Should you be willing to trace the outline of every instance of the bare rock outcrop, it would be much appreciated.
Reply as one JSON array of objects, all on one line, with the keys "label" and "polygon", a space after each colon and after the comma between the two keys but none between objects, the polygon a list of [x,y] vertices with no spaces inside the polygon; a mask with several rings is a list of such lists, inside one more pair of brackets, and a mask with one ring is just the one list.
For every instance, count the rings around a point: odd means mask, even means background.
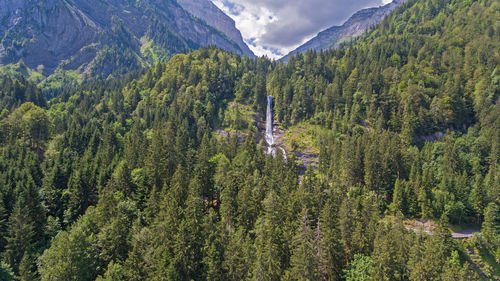
[{"label": "bare rock outcrop", "polygon": [[[210,24],[208,19],[202,20],[194,17],[175,0],[141,0],[137,1],[109,0],[46,0],[42,1],[22,0],[0,0],[0,64],[16,63],[21,60],[33,70],[43,65],[44,74],[48,76],[62,69],[75,71],[95,78],[105,78],[113,74],[120,74],[156,63],[160,56],[156,56],[152,59],[144,54],[143,47],[147,44],[162,53],[162,58],[166,59],[172,55],[205,46],[214,45],[227,51],[248,56],[248,46],[234,42],[234,29],[227,35]],[[223,18],[222,11],[217,17]]]}]

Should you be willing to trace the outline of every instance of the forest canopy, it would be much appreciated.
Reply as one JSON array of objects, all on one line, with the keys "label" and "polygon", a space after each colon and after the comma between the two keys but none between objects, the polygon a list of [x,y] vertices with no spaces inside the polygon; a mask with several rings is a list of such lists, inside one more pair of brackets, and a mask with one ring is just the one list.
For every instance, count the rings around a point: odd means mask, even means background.
[{"label": "forest canopy", "polygon": [[[47,102],[41,91],[24,78],[0,78],[0,280],[398,280],[487,280],[500,277],[500,117],[500,23],[500,4],[494,0],[410,0],[360,38],[336,50],[298,54],[285,63],[264,58],[250,59],[209,47],[178,56],[138,74],[71,87]],[[284,129],[300,126],[316,127],[313,144],[318,152],[318,164],[303,171],[295,153],[301,148],[287,147],[287,159],[267,155],[258,124],[265,115],[266,95],[273,95],[276,121]],[[453,239],[450,230],[452,225],[475,225],[482,232],[463,240]],[[437,226],[429,233],[408,226],[407,221],[433,221]]]}]

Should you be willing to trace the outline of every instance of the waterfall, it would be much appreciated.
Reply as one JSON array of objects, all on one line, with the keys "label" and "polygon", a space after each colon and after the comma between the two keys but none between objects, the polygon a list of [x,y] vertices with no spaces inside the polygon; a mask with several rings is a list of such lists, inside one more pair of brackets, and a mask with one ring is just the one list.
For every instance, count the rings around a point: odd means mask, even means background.
[{"label": "waterfall", "polygon": [[[267,100],[266,121],[266,126],[265,139],[268,145],[268,154],[271,154],[274,158],[276,155],[276,149],[274,141],[273,126],[274,122],[273,121],[273,100],[272,96],[267,96]],[[282,151],[283,156],[285,160],[287,159],[285,150],[281,147],[277,147]]]},{"label": "waterfall", "polygon": [[267,101],[266,122],[266,126],[265,139],[268,145],[268,154],[272,154],[274,157],[276,152],[274,146],[273,148],[274,143],[273,128],[273,113],[272,106],[273,100],[272,96],[267,96]]}]

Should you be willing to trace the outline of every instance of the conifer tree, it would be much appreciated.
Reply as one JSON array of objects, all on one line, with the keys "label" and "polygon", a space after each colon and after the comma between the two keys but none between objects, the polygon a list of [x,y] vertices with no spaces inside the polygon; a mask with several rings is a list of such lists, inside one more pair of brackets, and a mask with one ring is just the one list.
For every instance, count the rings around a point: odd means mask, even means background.
[{"label": "conifer tree", "polygon": [[202,227],[204,210],[202,195],[202,186],[198,179],[194,178],[189,185],[189,193],[186,202],[186,208],[184,211],[184,219],[180,223],[174,247],[175,259],[179,261],[179,267],[176,265],[179,275],[188,280],[200,280],[204,278],[204,266],[202,262],[203,258],[203,254],[202,250],[204,242],[204,231]]},{"label": "conifer tree", "polygon": [[401,183],[399,179],[397,179],[395,183],[393,194],[393,199],[391,204],[390,207],[392,213],[395,214],[400,213],[398,212],[404,213],[406,209],[404,207],[404,188]]},{"label": "conifer tree", "polygon": [[323,207],[318,222],[315,232],[315,244],[319,260],[318,265],[321,280],[332,280],[330,281],[340,280],[342,272],[341,270],[344,264],[344,254],[341,242],[341,232],[339,228],[339,221],[337,217],[331,214],[336,213],[338,208],[332,202],[328,201]]},{"label": "conifer tree", "polygon": [[19,266],[24,256],[26,256],[25,261],[25,267],[31,266],[28,262],[34,262],[30,255],[35,254],[38,248],[43,245],[45,238],[45,227],[46,219],[44,210],[41,205],[41,201],[38,192],[38,190],[31,176],[25,170],[23,173],[25,177],[24,182],[19,182],[16,190],[17,198],[13,211],[9,218],[6,252],[7,259],[10,265],[13,269],[15,273],[19,273]]},{"label": "conifer tree", "polygon": [[400,217],[396,217],[396,221],[393,223],[382,222],[379,226],[377,237],[374,242],[374,250],[372,257],[374,264],[371,274],[374,280],[407,280],[408,276],[406,265],[409,258],[409,246],[412,241],[407,238],[411,236],[406,233]]},{"label": "conifer tree", "polygon": [[221,235],[222,231],[217,227],[221,225],[217,223],[217,215],[213,209],[209,209],[209,213],[205,218],[204,225],[204,229],[207,234],[203,248],[203,264],[206,271],[206,280],[226,280],[228,279],[224,271],[223,262],[225,247]]},{"label": "conifer tree", "polygon": [[280,280],[283,273],[283,269],[282,260],[283,256],[282,241],[282,231],[280,226],[280,221],[277,195],[271,190],[264,201],[265,211],[264,215],[257,220],[255,227],[255,234],[256,236],[254,244],[255,254],[255,258],[252,271],[252,280]]},{"label": "conifer tree", "polygon": [[487,207],[485,211],[484,217],[484,221],[482,225],[482,233],[486,239],[490,244],[492,248],[497,260],[500,259],[500,208],[497,203],[491,202]]},{"label": "conifer tree", "polygon": [[319,258],[317,254],[317,249],[315,242],[314,232],[311,228],[310,220],[307,209],[303,208],[298,218],[298,227],[292,241],[292,255],[290,259],[289,280],[316,280],[320,278],[319,267]]}]

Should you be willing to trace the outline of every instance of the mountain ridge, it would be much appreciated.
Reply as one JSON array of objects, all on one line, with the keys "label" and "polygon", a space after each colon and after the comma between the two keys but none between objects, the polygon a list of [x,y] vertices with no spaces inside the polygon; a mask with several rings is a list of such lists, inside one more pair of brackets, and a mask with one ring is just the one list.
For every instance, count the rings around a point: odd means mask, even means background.
[{"label": "mountain ridge", "polygon": [[255,57],[255,55],[244,41],[240,31],[236,27],[235,21],[227,15],[214,4],[209,0],[177,0],[178,3],[187,11],[195,17],[203,20],[209,25],[214,27],[219,30],[225,34],[240,47],[244,55],[251,57]]},{"label": "mountain ridge", "polygon": [[394,0],[392,2],[382,6],[363,9],[355,13],[346,21],[340,26],[333,26],[322,31],[316,36],[294,50],[282,58],[282,59],[286,61],[290,55],[306,52],[308,50],[313,50],[318,51],[335,48],[339,47],[341,43],[362,35],[367,29],[383,20],[384,18],[407,0]]},{"label": "mountain ridge", "polygon": [[46,77],[58,72],[71,71],[81,79],[92,78],[105,78],[122,74],[166,60],[174,54],[210,45],[214,45],[227,51],[242,55],[250,55],[241,43],[234,42],[228,35],[188,12],[175,0],[160,1],[154,0],[128,1],[108,0],[110,1],[52,0],[41,2],[8,0],[0,4],[0,63],[5,65],[17,63],[21,61],[31,69],[36,69]]}]

